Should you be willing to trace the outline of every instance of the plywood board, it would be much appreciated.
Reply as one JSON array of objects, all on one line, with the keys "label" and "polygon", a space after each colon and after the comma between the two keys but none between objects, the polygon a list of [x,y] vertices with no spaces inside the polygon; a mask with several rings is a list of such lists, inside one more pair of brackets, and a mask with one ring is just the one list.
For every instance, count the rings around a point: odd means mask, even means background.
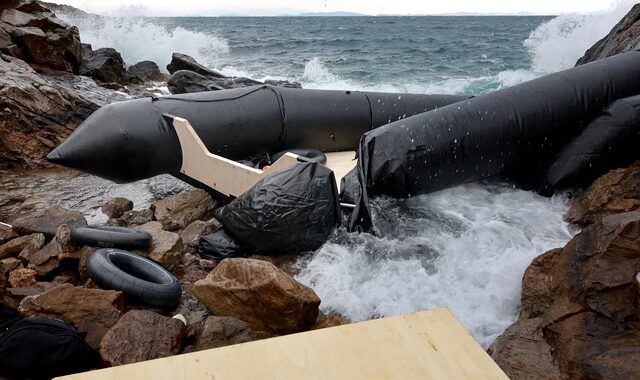
[{"label": "plywood board", "polygon": [[218,379],[315,379],[344,380],[399,379],[405,380],[418,379],[509,379],[448,310],[443,308],[285,336],[117,367],[63,377],[64,380],[167,379],[177,380]]},{"label": "plywood board", "polygon": [[342,152],[335,152],[325,153],[327,157],[327,161],[326,166],[333,171],[337,182],[338,187],[339,191],[342,178],[357,165],[357,161],[355,151],[344,151]]}]

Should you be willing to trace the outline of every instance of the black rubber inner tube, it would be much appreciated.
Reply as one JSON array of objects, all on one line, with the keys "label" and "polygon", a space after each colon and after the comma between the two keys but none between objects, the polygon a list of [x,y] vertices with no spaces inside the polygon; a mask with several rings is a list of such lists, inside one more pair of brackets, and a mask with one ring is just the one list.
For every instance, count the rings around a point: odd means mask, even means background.
[{"label": "black rubber inner tube", "polygon": [[71,239],[76,242],[85,245],[107,248],[138,249],[146,249],[151,245],[152,237],[148,232],[133,228],[106,226],[91,226],[76,227],[71,230]]},{"label": "black rubber inner tube", "polygon": [[288,152],[307,158],[311,161],[320,163],[324,165],[327,161],[327,157],[322,151],[314,149],[291,149],[283,151],[274,154],[271,158],[271,163],[275,163],[278,159]]},{"label": "black rubber inner tube", "polygon": [[127,251],[108,248],[98,250],[87,260],[87,270],[91,279],[103,289],[120,290],[133,300],[148,306],[162,308],[170,308],[177,304],[181,295],[181,287],[177,279],[171,273],[155,262]]}]

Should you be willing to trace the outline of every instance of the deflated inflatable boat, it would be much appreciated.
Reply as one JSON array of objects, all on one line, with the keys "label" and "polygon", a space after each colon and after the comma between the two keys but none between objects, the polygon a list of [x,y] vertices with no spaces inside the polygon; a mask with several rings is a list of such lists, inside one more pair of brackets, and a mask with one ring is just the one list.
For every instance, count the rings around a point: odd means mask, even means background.
[{"label": "deflated inflatable boat", "polygon": [[[323,224],[316,237],[307,234],[306,239],[317,242],[328,235],[327,223],[317,223],[318,219],[337,223],[338,197],[333,173],[288,153],[264,173],[230,161],[297,148],[316,149],[329,152],[357,150],[359,160],[356,168],[344,178],[340,200],[352,209],[348,228],[369,229],[368,194],[405,197],[498,175],[541,191],[583,184],[584,178],[595,175],[591,169],[595,165],[600,172],[638,157],[638,148],[631,153],[627,147],[638,141],[640,90],[640,52],[628,52],[478,97],[305,90],[277,88],[268,86],[127,101],[103,107],[89,118],[59,147],[48,156],[51,161],[82,170],[118,182],[126,182],[166,173],[215,190],[218,183],[210,178],[219,170],[228,173],[226,179],[244,175],[252,190],[236,193],[216,190],[220,197],[242,195],[240,199],[217,212],[222,220],[228,214],[227,233],[232,236],[251,236],[251,229],[268,233],[259,239],[267,239],[271,230],[286,234],[287,228],[299,222],[313,231],[314,225]],[[305,201],[305,215],[295,215],[296,197]],[[255,215],[248,225],[236,226],[233,221]],[[218,162],[217,166],[204,166],[199,163],[210,159]],[[317,196],[322,199],[317,208],[309,200]],[[310,186],[291,186],[297,178]],[[281,252],[287,248],[271,245],[270,249]],[[252,249],[267,245],[250,242]],[[268,212],[261,209],[264,204],[270,206]]]}]

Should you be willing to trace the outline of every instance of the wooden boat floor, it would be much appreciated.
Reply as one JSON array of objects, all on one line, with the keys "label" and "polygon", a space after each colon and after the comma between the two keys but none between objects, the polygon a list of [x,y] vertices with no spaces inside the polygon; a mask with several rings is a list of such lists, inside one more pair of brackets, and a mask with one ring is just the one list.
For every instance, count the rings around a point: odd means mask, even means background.
[{"label": "wooden boat floor", "polygon": [[343,151],[341,152],[333,152],[325,153],[327,157],[327,161],[326,166],[331,169],[334,173],[338,187],[339,191],[342,178],[357,165],[357,161],[355,158],[356,154],[355,151]]},{"label": "wooden boat floor", "polygon": [[58,378],[63,380],[170,379],[320,379],[341,380],[400,379],[404,380],[421,379],[509,379],[464,328],[448,309],[443,308],[301,333],[143,362]]}]

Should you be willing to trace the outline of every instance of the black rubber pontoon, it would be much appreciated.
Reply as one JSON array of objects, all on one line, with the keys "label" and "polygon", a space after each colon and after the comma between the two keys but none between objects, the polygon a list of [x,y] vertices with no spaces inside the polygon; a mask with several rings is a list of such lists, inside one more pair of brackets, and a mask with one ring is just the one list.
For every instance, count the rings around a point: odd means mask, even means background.
[{"label": "black rubber pontoon", "polygon": [[[388,124],[365,134],[360,142],[358,167],[363,176],[350,175],[346,177],[351,183],[342,188],[358,187],[356,182],[362,181],[369,195],[386,195],[402,197],[430,192],[500,174],[525,187],[534,188],[544,184],[545,173],[563,147],[582,132],[590,121],[596,117],[614,101],[640,93],[640,52],[632,51],[553,74]],[[601,155],[606,144],[594,145],[590,154]],[[608,130],[590,131],[590,139],[596,134],[606,137]],[[637,131],[637,125],[628,125]]]},{"label": "black rubber pontoon", "polygon": [[120,183],[129,182],[162,174],[180,175],[182,158],[180,145],[174,129],[163,119],[163,114],[170,114],[187,119],[210,152],[234,160],[264,153],[272,154],[291,148],[316,149],[325,152],[355,150],[362,134],[372,129],[393,121],[463,100],[469,96],[449,95],[420,95],[341,91],[308,90],[280,88],[265,85],[238,89],[139,99],[114,103],[103,107],[90,116],[73,134],[47,157],[50,161],[87,172]]}]

